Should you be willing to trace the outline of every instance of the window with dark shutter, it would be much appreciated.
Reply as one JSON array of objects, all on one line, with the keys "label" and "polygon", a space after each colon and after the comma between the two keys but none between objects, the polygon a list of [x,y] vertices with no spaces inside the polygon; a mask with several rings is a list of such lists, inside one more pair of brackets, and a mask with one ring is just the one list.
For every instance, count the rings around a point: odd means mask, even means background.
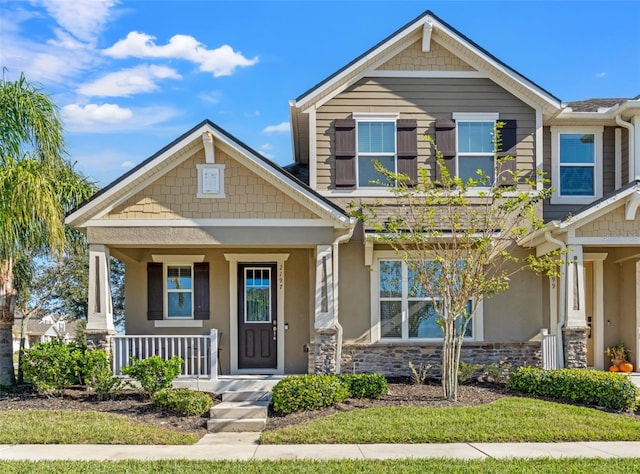
[{"label": "window with dark shutter", "polygon": [[209,262],[198,262],[194,264],[194,320],[210,320],[209,276]]},{"label": "window with dark shutter", "polygon": [[517,168],[516,158],[517,156],[517,120],[500,120],[504,123],[500,130],[501,145],[498,151],[498,159],[508,156],[514,158],[507,161],[499,161],[496,172],[499,180],[499,185],[510,186],[517,184],[517,179],[515,175]]},{"label": "window with dark shutter", "polygon": [[[442,155],[445,166],[452,177],[456,176],[457,172],[456,167],[456,138],[455,121],[448,119],[438,119],[436,122],[436,147]],[[439,166],[435,165],[435,171],[434,175],[436,180],[441,180],[441,175]]]},{"label": "window with dark shutter", "polygon": [[147,320],[163,320],[163,294],[164,290],[163,285],[163,264],[156,262],[149,262],[147,265],[147,297],[148,301],[147,310]]},{"label": "window with dark shutter", "polygon": [[334,121],[335,131],[335,187],[354,187],[356,184],[356,171],[355,167],[356,151],[356,121],[352,119],[340,119]]},{"label": "window with dark shutter", "polygon": [[399,119],[397,122],[397,173],[409,176],[409,180],[406,184],[414,187],[418,181],[418,173],[417,158],[418,154],[417,147],[417,121],[414,119]]}]

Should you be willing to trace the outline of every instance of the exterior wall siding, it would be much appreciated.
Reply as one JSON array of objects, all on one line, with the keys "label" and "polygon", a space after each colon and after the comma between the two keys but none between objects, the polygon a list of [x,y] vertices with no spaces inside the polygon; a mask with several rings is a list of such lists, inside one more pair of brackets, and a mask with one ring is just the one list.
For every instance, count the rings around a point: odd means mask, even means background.
[{"label": "exterior wall siding", "polygon": [[422,40],[420,39],[412,44],[404,50],[377,68],[377,70],[416,71],[474,71],[475,69],[464,62],[436,42],[432,40],[430,50],[426,53],[422,51]]},{"label": "exterior wall siding", "polygon": [[262,178],[244,167],[220,150],[216,148],[216,163],[225,165],[225,181],[224,186],[225,198],[197,198],[197,173],[196,164],[205,163],[204,152],[201,150],[105,216],[104,219],[169,219],[184,218],[188,219],[205,218],[292,218],[309,219],[318,217]]},{"label": "exterior wall siding", "polygon": [[587,223],[576,230],[576,237],[637,237],[640,233],[640,221],[636,219],[630,220],[625,220],[625,206],[623,205],[592,221]]},{"label": "exterior wall siding", "polygon": [[[517,167],[531,171],[535,165],[535,113],[533,109],[487,78],[364,78],[319,108],[316,114],[317,171],[317,189],[322,191],[334,188],[333,175],[335,171],[333,122],[337,119],[350,118],[353,112],[400,113],[400,118],[417,119],[419,136],[424,135],[435,136],[435,119],[440,118],[451,118],[452,112],[498,112],[501,119],[513,119],[518,121]],[[434,152],[431,145],[425,140],[418,140],[418,165],[432,170]]]},{"label": "exterior wall siding", "polygon": [[[228,375],[230,366],[230,313],[229,262],[224,259],[224,252],[241,253],[236,249],[225,249],[197,248],[188,250],[171,248],[163,249],[140,249],[138,261],[124,259],[127,278],[125,279],[126,317],[125,330],[127,335],[192,335],[207,335],[213,327],[222,333],[220,358],[222,373]],[[204,260],[210,263],[210,319],[203,321],[203,328],[156,328],[153,321],[147,320],[147,287],[146,264],[152,259],[151,254],[172,254],[181,253],[204,254]],[[307,372],[307,356],[304,346],[309,343],[311,309],[309,305],[310,298],[309,259],[310,249],[273,248],[265,251],[269,253],[290,253],[289,259],[285,263],[285,320],[289,327],[285,332],[285,372],[291,374]],[[265,249],[250,249],[247,253],[262,253]]]}]

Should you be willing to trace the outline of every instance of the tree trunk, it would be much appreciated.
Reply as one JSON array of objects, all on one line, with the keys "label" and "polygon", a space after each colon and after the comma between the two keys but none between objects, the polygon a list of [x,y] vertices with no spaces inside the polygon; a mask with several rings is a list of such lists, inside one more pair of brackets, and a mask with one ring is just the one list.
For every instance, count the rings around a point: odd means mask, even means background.
[{"label": "tree trunk", "polygon": [[0,260],[0,386],[10,386],[15,385],[15,374],[13,360],[13,341],[12,328],[14,320],[16,293],[13,284],[13,279],[12,258]]},{"label": "tree trunk", "polygon": [[444,326],[444,330],[442,369],[442,377],[443,395],[445,399],[452,401],[457,401],[457,371],[458,367],[456,355],[458,354],[456,333],[455,326],[455,320],[445,322]]}]

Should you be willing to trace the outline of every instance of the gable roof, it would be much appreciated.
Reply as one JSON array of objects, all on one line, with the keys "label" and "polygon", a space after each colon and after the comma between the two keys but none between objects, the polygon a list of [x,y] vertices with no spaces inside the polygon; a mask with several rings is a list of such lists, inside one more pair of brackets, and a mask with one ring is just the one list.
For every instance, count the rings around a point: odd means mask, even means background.
[{"label": "gable roof", "polygon": [[[561,106],[561,100],[499,59],[428,10],[427,10],[400,28],[365,52],[296,98],[292,105],[299,108],[305,108],[312,104],[325,89],[338,83],[345,87],[353,75],[358,75],[357,70],[375,57],[379,57],[390,50],[393,45],[411,33],[428,24],[474,54],[478,59],[480,68],[487,70],[495,69],[491,75],[492,79],[499,80],[501,75],[503,80],[509,80],[515,85],[522,87],[534,95],[552,109],[559,110]],[[360,71],[359,75],[366,75],[366,71]]]},{"label": "gable roof", "polygon": [[202,146],[201,135],[209,131],[213,136],[215,145],[222,143],[237,151],[246,160],[246,164],[252,164],[256,171],[267,176],[281,185],[280,189],[319,215],[327,217],[339,226],[348,227],[352,222],[343,209],[322,196],[293,175],[242,142],[208,119],[206,119],[103,188],[66,215],[65,223],[78,228],[84,228],[89,220],[105,213],[124,201],[172,168],[187,154]]}]

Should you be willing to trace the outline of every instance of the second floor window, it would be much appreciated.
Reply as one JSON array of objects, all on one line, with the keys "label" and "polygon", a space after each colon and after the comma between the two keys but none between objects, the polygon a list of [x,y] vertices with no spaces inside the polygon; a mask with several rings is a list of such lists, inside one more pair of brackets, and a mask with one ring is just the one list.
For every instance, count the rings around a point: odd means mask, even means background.
[{"label": "second floor window", "polygon": [[387,170],[394,173],[396,172],[396,125],[395,121],[373,121],[359,120],[357,123],[357,145],[358,187],[380,187],[389,185],[388,181],[385,176],[376,171],[374,164],[377,160]]},{"label": "second floor window", "polygon": [[483,187],[491,186],[494,179],[494,171],[495,167],[494,156],[494,135],[495,121],[458,121],[457,126],[458,175],[464,181],[471,179],[477,180],[480,178],[479,171],[489,179],[478,184]]},{"label": "second floor window", "polygon": [[552,185],[556,190],[551,199],[551,204],[574,204],[585,205],[602,196],[603,175],[602,166],[603,155],[602,144],[603,127],[599,126],[581,127],[559,127],[551,127],[552,167],[551,171]]}]

